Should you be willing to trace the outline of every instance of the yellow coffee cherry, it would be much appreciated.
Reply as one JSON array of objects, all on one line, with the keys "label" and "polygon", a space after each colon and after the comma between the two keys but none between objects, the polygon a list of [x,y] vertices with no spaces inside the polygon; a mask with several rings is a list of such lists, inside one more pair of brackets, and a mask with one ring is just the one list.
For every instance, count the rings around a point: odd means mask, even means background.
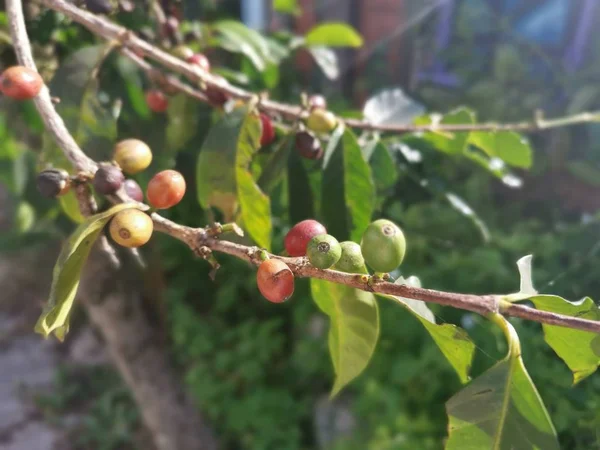
[{"label": "yellow coffee cherry", "polygon": [[109,231],[112,238],[115,242],[124,247],[133,248],[139,247],[147,243],[151,236],[153,231],[153,223],[150,217],[145,213],[136,209],[126,209],[116,214],[113,218],[110,224]]},{"label": "yellow coffee cherry", "polygon": [[142,141],[137,139],[126,139],[116,144],[113,158],[117,164],[121,167],[122,171],[130,175],[138,173],[146,169],[152,163],[152,152],[148,145]]},{"label": "yellow coffee cherry", "polygon": [[332,131],[336,127],[337,123],[337,119],[335,115],[331,112],[321,108],[317,108],[312,110],[307,120],[306,125],[309,129],[317,133],[328,133]]}]

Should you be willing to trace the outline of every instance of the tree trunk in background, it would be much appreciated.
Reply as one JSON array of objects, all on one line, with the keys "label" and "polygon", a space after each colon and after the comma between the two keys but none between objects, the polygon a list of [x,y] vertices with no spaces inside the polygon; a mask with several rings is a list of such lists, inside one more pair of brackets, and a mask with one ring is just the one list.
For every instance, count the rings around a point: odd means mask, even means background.
[{"label": "tree trunk in background", "polygon": [[166,349],[161,345],[157,333],[144,311],[142,304],[142,283],[127,271],[114,269],[105,255],[95,250],[86,264],[79,292],[79,297],[86,309],[91,321],[101,332],[114,363],[133,394],[146,426],[152,434],[158,450],[216,450],[218,446],[211,430],[185,393],[181,381],[177,376],[167,357]]}]

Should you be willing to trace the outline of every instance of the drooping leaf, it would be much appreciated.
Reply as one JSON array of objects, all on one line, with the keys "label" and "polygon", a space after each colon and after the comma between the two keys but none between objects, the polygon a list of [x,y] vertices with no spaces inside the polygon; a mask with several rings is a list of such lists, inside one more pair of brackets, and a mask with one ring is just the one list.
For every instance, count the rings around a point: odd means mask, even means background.
[{"label": "drooping leaf", "polygon": [[295,152],[291,152],[288,161],[287,171],[288,179],[288,202],[291,206],[289,209],[290,223],[297,223],[303,220],[315,217],[314,210],[314,197],[304,160]]},{"label": "drooping leaf", "polygon": [[[467,144],[469,136],[469,132],[425,132],[420,138],[426,141],[437,150],[451,154],[458,154],[464,151]],[[475,123],[475,114],[470,110],[463,107],[452,111],[442,116],[438,115],[423,116],[414,120],[415,125],[427,125],[438,124],[442,125],[463,124],[471,124]]]},{"label": "drooping leaf", "polygon": [[[574,385],[594,373],[600,364],[600,335],[591,332],[544,324],[543,328],[545,340],[557,354],[567,365],[573,373]],[[534,303],[535,307],[540,310],[586,319],[600,321],[600,310],[591,298],[587,297],[575,302],[571,302],[559,296],[547,295],[539,295],[527,299]]]},{"label": "drooping leaf", "polygon": [[533,287],[532,270],[532,255],[527,255],[516,261],[520,276],[520,287],[519,292],[505,296],[504,295],[504,300],[511,302],[527,299],[538,294],[537,290]]},{"label": "drooping leaf", "polygon": [[62,210],[69,219],[76,223],[82,223],[85,219],[81,213],[79,208],[79,204],[74,192],[72,190],[67,193],[59,197],[59,204]]},{"label": "drooping leaf", "polygon": [[299,15],[301,13],[301,9],[298,4],[297,0],[273,0],[273,9],[279,13],[283,13],[295,15]]},{"label": "drooping leaf", "polygon": [[199,119],[198,108],[198,102],[194,99],[184,94],[179,94],[169,98],[169,107],[167,111],[168,124],[166,130],[166,135],[169,152],[174,153],[185,145],[196,134]]},{"label": "drooping leaf", "polygon": [[271,219],[269,198],[263,194],[252,177],[249,167],[252,159],[259,147],[261,131],[261,123],[256,114],[250,112],[248,105],[235,109],[221,118],[210,130],[204,142],[197,162],[196,173],[198,199],[203,208],[216,207],[224,214],[225,221],[231,221],[240,206],[241,219],[250,235],[260,247],[270,248]]},{"label": "drooping leaf", "polygon": [[288,160],[295,144],[292,136],[288,136],[279,143],[274,153],[271,154],[264,167],[258,180],[258,184],[263,191],[269,193],[281,180],[285,174],[285,169],[288,164]]},{"label": "drooping leaf", "polygon": [[321,210],[325,225],[331,234],[340,240],[348,240],[360,241],[362,234],[370,222],[374,207],[375,189],[370,167],[364,158],[354,133],[346,128],[331,155],[324,163]]},{"label": "drooping leaf", "polygon": [[[559,450],[556,432],[540,396],[526,370],[519,352],[509,355],[473,381],[446,403],[446,407],[449,418],[449,436],[444,449],[448,450],[481,449],[510,450]],[[516,333],[511,325],[506,323],[513,331],[516,339]]]},{"label": "drooping leaf", "polygon": [[533,151],[527,140],[522,136],[514,132],[471,132],[469,139],[469,143],[481,149],[491,158],[495,157],[500,159],[510,166],[521,168],[530,168],[533,161]]},{"label": "drooping leaf", "polygon": [[337,56],[334,51],[327,47],[322,46],[308,47],[307,49],[323,72],[326,77],[331,80],[336,80],[340,75],[338,60]]},{"label": "drooping leaf", "polygon": [[307,46],[350,47],[361,47],[363,44],[363,40],[360,34],[351,26],[345,23],[331,22],[317,25],[310,30],[308,32],[305,37],[305,42]]},{"label": "drooping leaf", "polygon": [[375,296],[371,293],[318,279],[311,279],[311,291],[314,300],[322,311],[329,316],[330,320],[328,343],[336,378],[331,394],[333,396],[340,392],[342,388],[359,375],[366,367],[375,349],[379,334],[379,320],[378,307]]},{"label": "drooping leaf", "polygon": [[47,337],[53,332],[61,339],[68,329],[68,319],[79,284],[81,272],[93,245],[104,227],[113,216],[120,211],[130,208],[135,208],[134,204],[120,204],[102,213],[89,217],[82,222],[64,244],[53,271],[53,277],[49,299],[35,327],[35,331]]},{"label": "drooping leaf", "polygon": [[60,98],[60,102],[56,106],[57,111],[63,119],[79,145],[85,148],[86,152],[92,159],[101,160],[109,159],[117,133],[116,120],[108,104],[101,102],[101,98],[98,79],[94,76],[94,72],[97,67],[105,58],[110,48],[106,45],[97,45],[83,48],[70,55],[59,67],[50,83],[49,88],[53,96]]},{"label": "drooping leaf", "polygon": [[420,104],[406,96],[402,89],[398,88],[384,90],[368,99],[363,108],[363,114],[366,121],[376,125],[402,125],[411,123],[416,117],[424,114],[425,108]]},{"label": "drooping leaf", "polygon": [[[468,382],[470,378],[469,374],[475,350],[475,345],[470,338],[465,330],[452,324],[437,324],[433,313],[423,301],[388,295],[381,295],[381,297],[390,299],[400,304],[414,315],[423,325],[437,344],[440,350],[450,363],[457,373],[462,383]],[[416,287],[421,287],[420,279],[410,276],[407,280],[401,277],[394,283],[399,284],[405,284]]]}]

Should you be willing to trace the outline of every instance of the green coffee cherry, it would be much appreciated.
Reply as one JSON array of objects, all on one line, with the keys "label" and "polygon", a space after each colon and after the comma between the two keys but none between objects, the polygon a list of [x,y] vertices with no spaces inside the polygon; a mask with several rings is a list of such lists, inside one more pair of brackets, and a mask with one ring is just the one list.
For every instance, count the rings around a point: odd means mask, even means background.
[{"label": "green coffee cherry", "polygon": [[406,246],[405,238],[401,229],[395,224],[389,220],[381,219],[375,221],[368,226],[363,235],[361,245],[362,255],[369,266],[377,272],[384,273],[390,272],[396,269],[402,262],[405,254]]},{"label": "green coffee cherry", "polygon": [[365,261],[363,257],[360,245],[351,241],[345,241],[340,243],[341,251],[341,256],[338,262],[335,264],[334,269],[344,272],[351,273],[366,273]]},{"label": "green coffee cherry", "polygon": [[337,123],[337,119],[335,115],[331,112],[320,108],[312,110],[309,116],[306,123],[307,128],[317,133],[328,133],[332,131],[336,127]]},{"label": "green coffee cherry", "polygon": [[314,236],[309,242],[307,248],[307,257],[312,265],[320,269],[327,269],[334,265],[340,259],[342,251],[339,243],[333,236],[326,234]]}]

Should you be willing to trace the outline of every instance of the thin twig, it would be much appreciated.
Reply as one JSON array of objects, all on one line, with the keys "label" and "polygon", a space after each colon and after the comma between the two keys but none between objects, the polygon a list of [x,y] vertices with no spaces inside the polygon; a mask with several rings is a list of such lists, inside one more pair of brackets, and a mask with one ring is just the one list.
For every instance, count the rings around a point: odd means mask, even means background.
[{"label": "thin twig", "polygon": [[[594,321],[537,310],[528,306],[508,304],[502,300],[502,296],[490,295],[477,295],[452,293],[413,287],[381,281],[370,284],[365,283],[361,276],[330,270],[320,270],[309,264],[306,258],[287,258],[274,255],[269,256],[286,262],[297,277],[306,277],[317,278],[367,291],[397,296],[454,307],[486,315],[500,313],[542,323],[600,333],[600,321]],[[155,229],[184,242],[196,253],[200,253],[200,247],[232,255],[255,264],[260,264],[259,248],[239,244],[212,237],[204,228],[193,228],[177,224],[155,213],[151,213]],[[98,165],[86,156],[77,145],[53,107],[47,89],[44,88],[35,102],[37,108],[44,121],[46,127],[75,168],[94,173]],[[7,10],[13,42],[20,62],[35,70],[19,0],[7,0]],[[94,31],[105,30],[105,20],[79,10],[71,5],[66,4],[61,0],[43,0],[57,10],[74,11],[78,15],[82,14],[86,21],[97,24],[89,28]],[[146,53],[161,52],[142,41],[136,38],[141,44],[133,49],[142,49]],[[118,195],[109,199],[114,202],[132,201],[121,191]],[[187,65],[165,53],[174,66]],[[121,28],[111,24],[108,30],[112,29],[111,40]],[[196,74],[197,69],[185,67],[185,70]]]},{"label": "thin twig", "polygon": [[[200,83],[223,92],[229,97],[248,100],[258,95],[231,85],[205,72],[196,66],[185,62],[165,52],[137,37],[129,30],[103,17],[96,16],[79,8],[74,5],[63,0],[42,0],[48,7],[61,12],[87,28],[94,33],[108,40],[118,39],[126,46],[152,59],[173,71],[182,74],[195,83]],[[360,119],[339,119],[352,128],[375,131],[399,133],[414,132],[518,131],[522,132],[543,130],[553,128],[600,121],[600,112],[587,113],[545,120],[537,118],[530,121],[511,123],[503,123],[461,124],[451,125],[438,124],[420,125],[376,125]],[[299,105],[286,104],[262,98],[257,108],[268,113],[279,115],[293,121],[307,116],[308,112]]]}]

